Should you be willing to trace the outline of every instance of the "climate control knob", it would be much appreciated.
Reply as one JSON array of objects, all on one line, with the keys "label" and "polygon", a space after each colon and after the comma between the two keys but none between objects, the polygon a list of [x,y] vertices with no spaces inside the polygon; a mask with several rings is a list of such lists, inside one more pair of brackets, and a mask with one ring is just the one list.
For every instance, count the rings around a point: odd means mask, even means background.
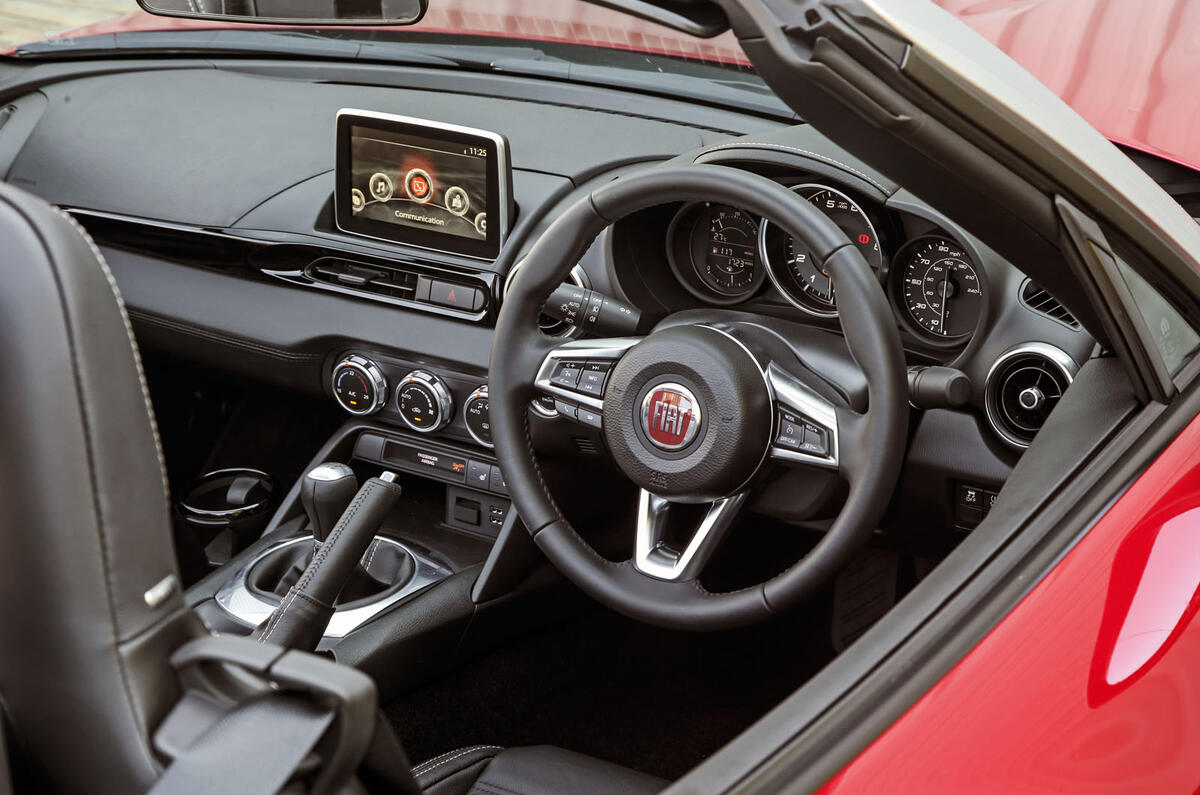
[{"label": "climate control knob", "polygon": [[467,399],[463,405],[463,419],[471,436],[480,444],[489,448],[493,447],[491,432],[489,405],[489,394],[487,385],[480,385]]},{"label": "climate control knob", "polygon": [[449,423],[453,415],[454,403],[450,392],[442,380],[433,374],[422,370],[416,370],[411,372],[400,381],[396,395],[396,406],[404,422],[415,431],[426,433],[436,431]]},{"label": "climate control knob", "polygon": [[378,366],[367,358],[357,355],[349,355],[338,362],[333,369],[331,383],[334,396],[338,403],[349,413],[360,416],[372,414],[380,409],[386,401],[388,392],[387,380]]}]

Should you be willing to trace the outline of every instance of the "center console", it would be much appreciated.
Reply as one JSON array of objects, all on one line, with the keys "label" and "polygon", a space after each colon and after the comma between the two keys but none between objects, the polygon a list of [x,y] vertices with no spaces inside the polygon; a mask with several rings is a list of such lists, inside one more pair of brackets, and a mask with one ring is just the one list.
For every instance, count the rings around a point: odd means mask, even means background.
[{"label": "center console", "polygon": [[[467,627],[482,626],[474,617],[499,605],[533,613],[561,613],[563,600],[529,599],[518,609],[519,594],[562,582],[546,568],[542,579],[528,584],[541,558],[512,507],[505,480],[492,453],[486,379],[449,368],[432,360],[417,360],[376,349],[355,349],[331,351],[324,377],[327,399],[345,411],[347,421],[312,458],[305,477],[283,497],[263,536],[189,591],[189,601],[210,629],[223,633],[249,635],[265,625],[310,561],[317,544],[329,534],[330,516],[340,516],[353,495],[350,491],[323,503],[305,495],[304,485],[326,470],[338,471],[357,484],[390,472],[403,495],[380,525],[351,582],[336,603],[317,649],[380,676],[398,688],[453,661]],[[494,632],[503,633],[523,625],[508,616]],[[533,424],[556,422],[535,414]],[[422,655],[412,656],[413,643],[421,647]]]},{"label": "center console", "polygon": [[[304,476],[283,498],[262,536],[188,591],[189,602],[211,630],[244,635],[266,632],[299,586],[311,584],[313,567],[330,548],[329,516],[351,514],[348,493],[321,501],[303,491],[314,483],[392,484],[403,494],[386,512],[336,592],[323,591],[331,610],[315,648],[377,675],[381,685],[402,687],[407,672],[447,663],[467,648],[467,628],[481,639],[519,630],[523,622],[508,617],[489,632],[480,616],[527,609],[531,613],[561,613],[567,600],[544,598],[539,589],[564,582],[548,567],[537,568],[540,556],[512,507],[504,477],[492,452],[485,356],[447,355],[447,341],[413,336],[434,329],[470,341],[481,339],[474,329],[489,324],[503,295],[497,261],[516,215],[507,143],[501,134],[368,111],[341,110],[336,121],[336,163],[331,201],[326,182],[297,187],[287,200],[322,207],[310,235],[282,238],[222,234],[222,260],[239,276],[247,273],[357,300],[364,313],[395,312],[380,326],[402,337],[380,342],[380,334],[338,324],[332,333],[305,332],[306,352],[286,360],[294,385],[312,392],[314,384],[346,414],[346,422],[307,463]],[[546,448],[597,458],[601,449],[599,430],[563,420],[553,400],[531,406],[532,433],[550,438]],[[144,250],[145,229],[127,229],[124,219],[90,219],[94,225]],[[404,325],[405,315],[423,315],[429,323]],[[260,214],[254,222],[270,229],[279,226]],[[285,368],[273,362],[267,373],[282,373]],[[529,591],[539,591],[539,599],[521,599]]]}]

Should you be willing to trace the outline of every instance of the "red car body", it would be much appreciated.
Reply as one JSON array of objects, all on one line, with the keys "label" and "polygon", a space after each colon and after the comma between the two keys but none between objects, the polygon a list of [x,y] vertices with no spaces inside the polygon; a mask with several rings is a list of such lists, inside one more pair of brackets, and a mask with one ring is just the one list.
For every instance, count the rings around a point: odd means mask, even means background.
[{"label": "red car body", "polygon": [[[1173,442],[1042,581],[936,685],[826,786],[824,792],[998,792],[1033,791],[1192,792],[1200,786],[1200,628],[1194,620],[1200,576],[1200,422],[1198,418]],[[1200,3],[1171,0],[937,0],[1031,71],[1112,141],[1200,169],[1200,108],[1194,82],[1200,71]],[[710,40],[694,39],[622,14],[571,0],[492,0],[483,11],[466,0],[437,0],[416,31],[578,43],[735,64],[748,63],[730,34]],[[206,24],[135,14],[75,31],[71,35],[201,26]]]}]

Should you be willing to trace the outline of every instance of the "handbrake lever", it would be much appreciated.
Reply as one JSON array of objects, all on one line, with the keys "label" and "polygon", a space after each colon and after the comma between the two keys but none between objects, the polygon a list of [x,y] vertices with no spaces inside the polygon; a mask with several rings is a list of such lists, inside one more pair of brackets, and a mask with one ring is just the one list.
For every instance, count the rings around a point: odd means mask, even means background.
[{"label": "handbrake lever", "polygon": [[315,649],[324,633],[334,612],[333,605],[387,516],[400,498],[402,491],[393,472],[385,472],[378,477],[369,479],[358,492],[327,537],[317,549],[307,567],[268,619],[254,634],[261,642],[310,651]]}]

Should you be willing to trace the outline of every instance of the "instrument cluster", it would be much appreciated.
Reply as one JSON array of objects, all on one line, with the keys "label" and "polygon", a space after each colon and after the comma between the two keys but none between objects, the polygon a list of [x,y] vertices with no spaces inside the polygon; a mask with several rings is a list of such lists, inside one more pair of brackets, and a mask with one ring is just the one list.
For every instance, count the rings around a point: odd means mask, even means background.
[{"label": "instrument cluster", "polygon": [[[697,201],[681,207],[668,226],[667,257],[675,277],[688,292],[707,304],[728,306],[745,302],[774,290],[791,305],[809,315],[821,318],[837,318],[837,295],[830,275],[801,242],[768,221],[733,206]],[[900,227],[889,223],[882,208],[866,207],[846,192],[827,185],[806,181],[790,188],[829,217],[859,250],[888,292],[902,324],[916,335],[934,344],[954,344],[966,341],[975,330],[984,311],[986,288],[982,270],[964,245],[941,231],[892,241],[880,232]]]}]

